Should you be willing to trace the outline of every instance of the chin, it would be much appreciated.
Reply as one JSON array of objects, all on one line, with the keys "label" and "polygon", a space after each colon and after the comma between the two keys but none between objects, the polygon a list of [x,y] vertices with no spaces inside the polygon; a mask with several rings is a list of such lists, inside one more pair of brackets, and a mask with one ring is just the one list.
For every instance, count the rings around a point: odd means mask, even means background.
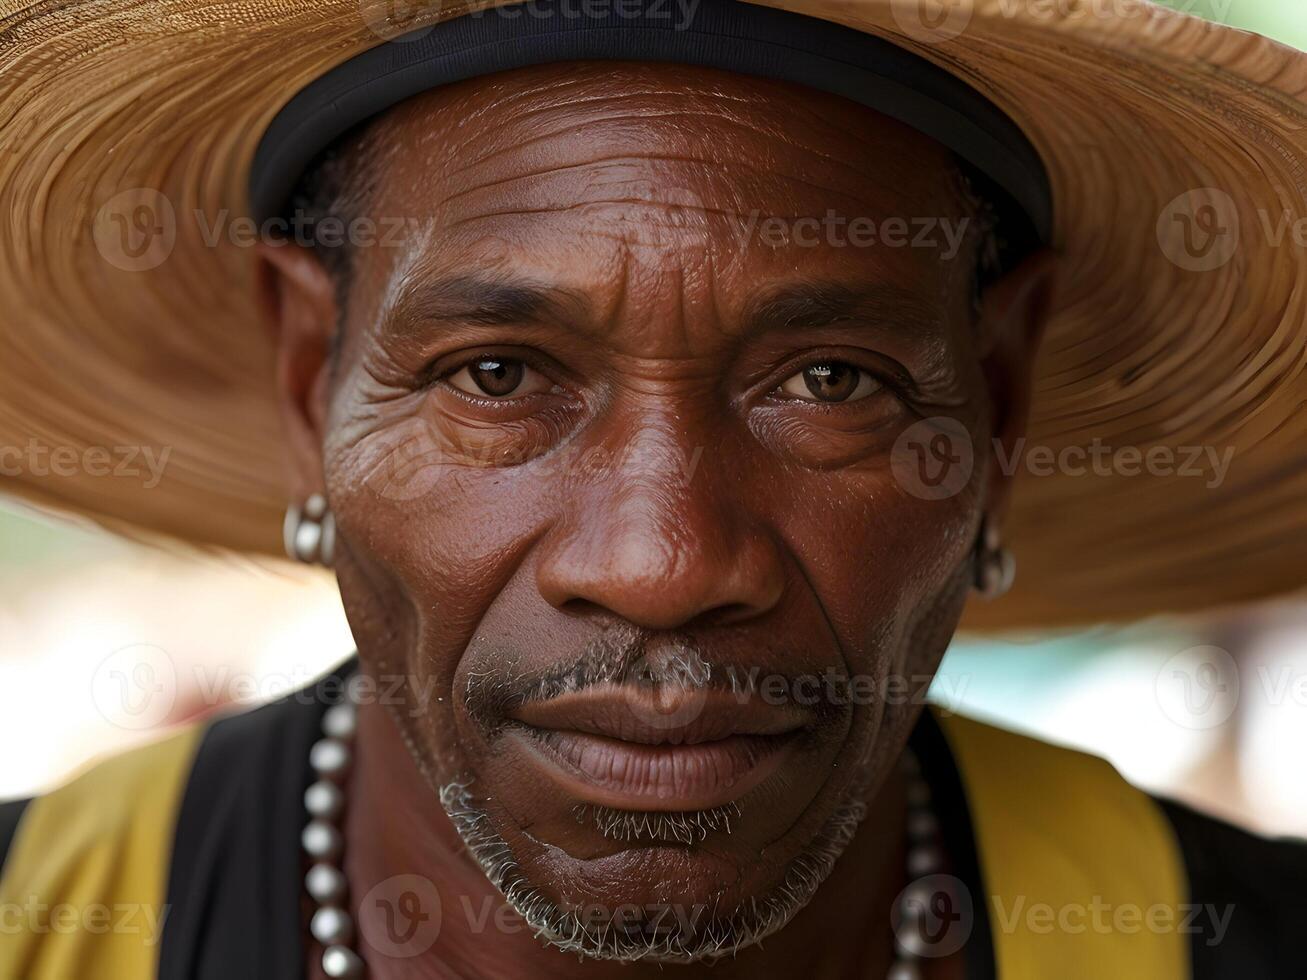
[{"label": "chin", "polygon": [[746,799],[736,805],[700,811],[634,811],[580,804],[574,807],[573,826],[565,848],[515,826],[500,830],[503,815],[476,798],[468,784],[453,781],[440,789],[440,801],[477,864],[542,943],[593,959],[629,962],[695,963],[730,955],[776,932],[810,901],[852,839],[867,810],[860,793],[850,792],[817,821],[816,832],[789,843],[783,856],[779,845],[747,856],[731,839],[752,809]]}]

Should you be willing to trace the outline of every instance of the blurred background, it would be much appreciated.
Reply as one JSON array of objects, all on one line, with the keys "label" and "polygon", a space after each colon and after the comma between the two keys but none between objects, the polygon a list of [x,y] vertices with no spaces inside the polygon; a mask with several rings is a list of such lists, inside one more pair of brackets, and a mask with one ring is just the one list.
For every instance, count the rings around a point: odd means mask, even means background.
[{"label": "blurred background", "polygon": [[[351,652],[352,641],[332,583],[324,574],[279,563],[173,555],[119,539],[97,529],[52,519],[0,498],[0,800],[30,794],[60,782],[90,761],[224,703],[260,701],[301,685]],[[956,642],[930,692],[939,705],[1106,756],[1135,783],[1264,832],[1307,834],[1307,602],[1281,604],[1205,622],[1156,622],[1024,642]],[[1307,48],[1307,3],[1302,0],[1174,0],[1168,5]]]}]

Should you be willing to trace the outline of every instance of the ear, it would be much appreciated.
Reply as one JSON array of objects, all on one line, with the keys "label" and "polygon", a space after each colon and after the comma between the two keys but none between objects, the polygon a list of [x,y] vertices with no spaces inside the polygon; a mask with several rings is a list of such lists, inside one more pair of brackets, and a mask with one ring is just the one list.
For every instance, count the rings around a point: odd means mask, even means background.
[{"label": "ear", "polygon": [[1051,310],[1055,291],[1057,264],[1055,255],[1047,249],[1032,255],[985,290],[981,300],[979,330],[982,346],[982,368],[988,385],[993,411],[992,450],[985,513],[1000,527],[1008,504],[1014,466],[1025,436],[1032,393],[1034,360]]},{"label": "ear", "polygon": [[297,501],[324,490],[322,452],[332,340],[339,321],[334,282],[311,249],[287,242],[260,242],[257,247],[257,286],[263,318],[272,331],[276,346],[276,388],[279,411],[290,454],[288,460],[290,487]]}]

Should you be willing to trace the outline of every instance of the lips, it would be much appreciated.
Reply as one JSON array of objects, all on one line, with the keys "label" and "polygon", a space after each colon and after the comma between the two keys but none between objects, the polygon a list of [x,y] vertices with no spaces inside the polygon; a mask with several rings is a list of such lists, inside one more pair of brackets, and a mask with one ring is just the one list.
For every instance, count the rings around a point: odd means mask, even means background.
[{"label": "lips", "polygon": [[580,801],[622,809],[671,811],[707,809],[733,802],[774,774],[790,754],[797,734],[811,722],[809,714],[792,707],[775,707],[720,692],[673,687],[601,686],[523,705],[510,714],[515,723],[509,730],[547,777]]}]

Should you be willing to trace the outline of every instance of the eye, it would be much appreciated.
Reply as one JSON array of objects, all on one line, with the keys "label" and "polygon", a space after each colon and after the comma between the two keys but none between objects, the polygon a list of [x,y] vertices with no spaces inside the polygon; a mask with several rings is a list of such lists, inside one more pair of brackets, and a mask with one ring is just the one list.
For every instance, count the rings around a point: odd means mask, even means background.
[{"label": "eye", "polygon": [[470,395],[500,399],[519,397],[552,389],[552,384],[542,374],[518,359],[488,355],[484,355],[474,359],[445,379],[450,385]]},{"label": "eye", "polygon": [[835,361],[812,363],[782,383],[779,390],[787,395],[807,401],[818,401],[826,403],[838,403],[860,400],[880,389],[881,385],[867,372],[847,362]]}]

